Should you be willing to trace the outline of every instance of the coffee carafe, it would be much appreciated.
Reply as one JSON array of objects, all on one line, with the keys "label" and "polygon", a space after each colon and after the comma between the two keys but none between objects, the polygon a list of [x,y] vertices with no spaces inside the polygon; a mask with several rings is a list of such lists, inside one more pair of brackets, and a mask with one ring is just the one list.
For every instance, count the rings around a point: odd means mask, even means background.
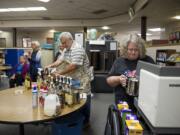
[{"label": "coffee carafe", "polygon": [[133,77],[128,77],[127,82],[127,83],[126,87],[127,85],[126,89],[126,93],[131,96],[138,96],[139,82],[137,78]]}]

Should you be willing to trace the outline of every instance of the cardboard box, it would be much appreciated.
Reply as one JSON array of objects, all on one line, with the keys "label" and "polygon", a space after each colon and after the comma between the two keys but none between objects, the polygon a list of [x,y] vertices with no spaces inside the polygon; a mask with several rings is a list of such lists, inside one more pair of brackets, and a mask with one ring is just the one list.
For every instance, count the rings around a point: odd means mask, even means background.
[{"label": "cardboard box", "polygon": [[143,135],[143,129],[138,120],[127,120],[125,121],[126,123],[126,128],[125,135]]},{"label": "cardboard box", "polygon": [[122,101],[121,101],[117,104],[118,110],[120,110],[121,112],[122,109],[127,108],[128,110],[129,107],[127,103],[128,102]]}]

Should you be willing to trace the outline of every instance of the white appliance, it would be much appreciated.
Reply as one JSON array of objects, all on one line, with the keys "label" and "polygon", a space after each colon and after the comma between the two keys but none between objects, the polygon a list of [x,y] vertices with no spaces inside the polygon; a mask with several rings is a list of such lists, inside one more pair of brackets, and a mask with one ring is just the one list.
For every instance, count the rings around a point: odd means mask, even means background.
[{"label": "white appliance", "polygon": [[153,127],[174,128],[179,128],[180,126],[180,67],[161,67],[156,65],[148,64],[150,65],[145,64],[145,66],[141,66],[139,80],[140,84],[139,85],[139,90],[138,105],[141,110],[152,125]]}]

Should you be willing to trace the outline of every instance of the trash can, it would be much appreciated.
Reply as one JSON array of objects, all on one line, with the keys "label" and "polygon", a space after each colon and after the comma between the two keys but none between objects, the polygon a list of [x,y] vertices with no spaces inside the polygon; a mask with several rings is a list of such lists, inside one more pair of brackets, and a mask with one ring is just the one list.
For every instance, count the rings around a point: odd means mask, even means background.
[{"label": "trash can", "polygon": [[71,116],[65,119],[54,121],[52,124],[52,135],[71,135],[75,134],[78,135],[82,135],[82,129],[84,117],[83,115],[79,115],[77,116]]},{"label": "trash can", "polygon": [[5,75],[0,75],[0,90],[8,89],[9,87],[9,78]]}]

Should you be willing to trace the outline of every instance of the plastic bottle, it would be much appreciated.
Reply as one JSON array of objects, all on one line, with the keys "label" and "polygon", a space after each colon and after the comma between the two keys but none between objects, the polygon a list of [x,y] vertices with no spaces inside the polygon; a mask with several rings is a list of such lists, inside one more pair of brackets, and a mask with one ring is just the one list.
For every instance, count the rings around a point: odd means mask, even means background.
[{"label": "plastic bottle", "polygon": [[37,86],[34,86],[32,89],[32,107],[35,108],[38,106],[38,93]]},{"label": "plastic bottle", "polygon": [[30,90],[31,88],[31,80],[29,74],[26,74],[25,79],[24,85],[26,90]]},{"label": "plastic bottle", "polygon": [[39,103],[41,107],[44,107],[44,103],[45,97],[46,97],[48,92],[47,88],[46,88],[42,86],[41,87],[39,95]]}]

